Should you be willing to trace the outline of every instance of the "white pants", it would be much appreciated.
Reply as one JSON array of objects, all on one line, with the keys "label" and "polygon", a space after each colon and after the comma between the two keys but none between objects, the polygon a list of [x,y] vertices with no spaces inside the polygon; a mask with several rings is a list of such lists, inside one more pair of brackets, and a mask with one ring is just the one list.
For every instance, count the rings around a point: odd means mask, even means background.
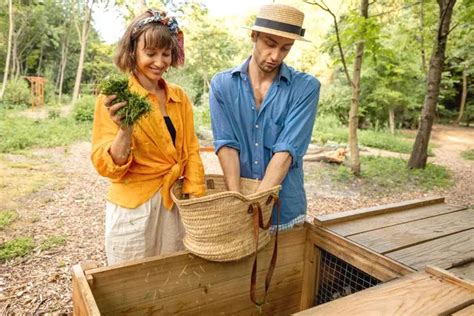
[{"label": "white pants", "polygon": [[151,199],[134,209],[123,208],[110,202],[106,203],[105,238],[105,247],[108,265],[115,264],[130,260],[172,253],[183,249],[184,228],[177,208],[174,206],[171,211],[167,209],[163,206],[160,190]]}]

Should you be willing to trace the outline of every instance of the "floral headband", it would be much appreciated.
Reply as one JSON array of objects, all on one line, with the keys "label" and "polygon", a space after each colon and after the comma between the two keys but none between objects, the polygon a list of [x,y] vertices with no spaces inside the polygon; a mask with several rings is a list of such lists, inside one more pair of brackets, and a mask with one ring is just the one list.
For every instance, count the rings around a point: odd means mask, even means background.
[{"label": "floral headband", "polygon": [[185,55],[184,52],[184,35],[178,25],[177,21],[175,17],[167,17],[165,13],[161,13],[158,10],[150,9],[146,12],[152,14],[152,16],[144,18],[137,23],[131,32],[132,38],[146,25],[150,23],[158,23],[167,26],[169,31],[172,35],[177,37],[178,43],[179,52],[178,57],[178,64],[180,65],[184,64]]}]

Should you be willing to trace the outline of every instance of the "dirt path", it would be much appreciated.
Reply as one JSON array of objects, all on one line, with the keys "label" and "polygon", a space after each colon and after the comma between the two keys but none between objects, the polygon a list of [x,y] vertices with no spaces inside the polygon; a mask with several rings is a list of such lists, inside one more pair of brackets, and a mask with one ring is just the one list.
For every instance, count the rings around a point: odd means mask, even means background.
[{"label": "dirt path", "polygon": [[[89,143],[84,142],[65,148],[44,149],[38,150],[27,156],[5,155],[0,160],[0,178],[6,178],[1,184],[0,206],[18,211],[19,219],[0,233],[0,242],[23,236],[32,237],[37,245],[32,254],[0,264],[0,314],[16,314],[20,315],[55,311],[69,314],[72,310],[70,269],[72,265],[85,260],[93,260],[104,266],[103,236],[105,195],[108,185],[106,180],[98,176],[89,161]],[[328,213],[415,198],[427,195],[439,194],[445,196],[450,203],[461,204],[474,204],[474,162],[460,158],[459,153],[464,150],[474,148],[474,129],[461,129],[443,126],[435,126],[433,133],[433,143],[440,145],[434,151],[436,157],[430,160],[448,167],[452,172],[456,183],[452,188],[431,192],[409,192],[375,197],[363,193],[355,187],[342,187],[335,190],[326,183],[313,183],[307,180],[306,187],[309,204],[309,212],[313,214]],[[221,173],[218,161],[213,153],[202,153],[207,173]],[[43,251],[39,245],[50,236],[61,236],[66,238],[65,244]],[[325,167],[318,163],[305,163],[305,170]],[[10,196],[19,196],[14,200]]]}]

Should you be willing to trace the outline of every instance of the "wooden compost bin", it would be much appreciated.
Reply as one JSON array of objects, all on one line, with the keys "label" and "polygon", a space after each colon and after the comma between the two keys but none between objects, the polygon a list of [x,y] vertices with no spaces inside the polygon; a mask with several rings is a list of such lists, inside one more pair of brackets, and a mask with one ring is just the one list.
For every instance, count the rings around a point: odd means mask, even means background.
[{"label": "wooden compost bin", "polygon": [[458,316],[465,315],[474,315],[474,283],[467,282],[444,270],[434,267],[428,267],[423,271],[419,271],[397,279],[336,300],[332,302],[320,305],[295,314],[297,316],[320,315],[415,315],[454,315]]},{"label": "wooden compost bin", "polygon": [[[388,284],[379,284],[407,275],[415,275],[416,270],[423,271],[427,265],[435,265],[430,271],[444,269],[469,283],[468,279],[474,279],[473,247],[474,235],[474,210],[446,204],[443,198],[428,198],[317,217],[300,228],[280,233],[278,248],[278,258],[266,303],[261,309],[262,315],[287,315],[307,310],[318,304],[337,299],[317,307],[328,306],[366,292]],[[249,296],[250,277],[253,261],[252,257],[229,263],[218,263],[206,261],[184,251],[170,256],[150,258],[113,266],[96,268],[84,265],[73,266],[73,293],[74,313],[78,315],[167,315],[171,314],[188,315],[223,315],[227,314],[258,315],[260,311],[251,303]],[[258,266],[257,297],[262,297],[265,277],[273,249],[271,241],[259,254]],[[456,306],[460,309],[474,300],[474,292],[468,289],[468,301]],[[403,282],[398,285],[409,292],[414,290]],[[344,310],[336,307],[333,311],[342,315]],[[424,307],[420,305],[417,312],[422,313]]]}]

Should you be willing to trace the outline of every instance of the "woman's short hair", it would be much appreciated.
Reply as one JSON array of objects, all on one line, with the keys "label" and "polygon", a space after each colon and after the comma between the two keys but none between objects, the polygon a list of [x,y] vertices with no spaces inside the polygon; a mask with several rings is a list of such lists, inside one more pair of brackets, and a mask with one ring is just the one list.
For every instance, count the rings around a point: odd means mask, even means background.
[{"label": "woman's short hair", "polygon": [[169,30],[167,26],[160,23],[149,23],[144,25],[134,32],[137,24],[142,20],[153,15],[149,12],[145,12],[134,19],[127,28],[117,47],[114,61],[117,67],[123,72],[128,73],[134,70],[136,65],[136,53],[139,37],[144,36],[144,48],[157,49],[155,48],[164,49],[162,48],[171,49],[171,58],[172,56],[171,66],[175,67],[178,65],[179,49],[177,36],[173,35]]}]

